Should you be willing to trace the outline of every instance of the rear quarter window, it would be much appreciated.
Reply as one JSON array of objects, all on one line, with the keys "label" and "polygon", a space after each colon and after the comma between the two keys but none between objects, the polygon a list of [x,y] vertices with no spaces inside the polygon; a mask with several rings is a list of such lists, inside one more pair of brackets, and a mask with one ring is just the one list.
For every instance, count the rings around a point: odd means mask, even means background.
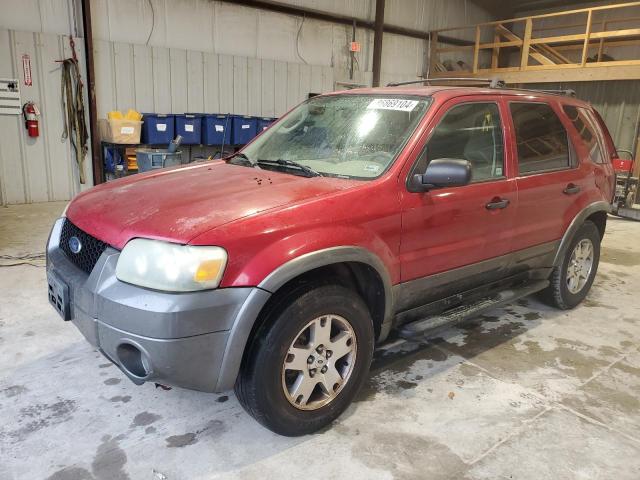
[{"label": "rear quarter window", "polygon": [[590,160],[595,163],[601,164],[606,162],[604,142],[596,120],[588,109],[571,105],[564,105],[563,110],[571,122],[578,133],[584,145],[588,151]]}]

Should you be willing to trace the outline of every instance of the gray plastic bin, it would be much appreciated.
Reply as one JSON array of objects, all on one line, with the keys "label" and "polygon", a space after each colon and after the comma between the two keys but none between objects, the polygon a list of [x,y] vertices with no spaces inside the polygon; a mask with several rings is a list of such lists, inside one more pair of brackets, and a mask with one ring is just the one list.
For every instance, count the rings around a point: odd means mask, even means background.
[{"label": "gray plastic bin", "polygon": [[136,159],[138,167],[138,172],[143,172],[151,170],[180,165],[182,157],[182,152],[178,151],[174,153],[170,153],[167,149],[157,149],[145,148],[136,150]]}]

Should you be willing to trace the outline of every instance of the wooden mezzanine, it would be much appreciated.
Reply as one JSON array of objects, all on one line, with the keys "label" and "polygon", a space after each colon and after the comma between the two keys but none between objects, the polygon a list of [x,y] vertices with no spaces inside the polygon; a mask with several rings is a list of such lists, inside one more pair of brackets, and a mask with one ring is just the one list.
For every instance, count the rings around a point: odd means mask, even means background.
[{"label": "wooden mezzanine", "polygon": [[[496,21],[434,31],[430,33],[429,60],[429,77],[498,77],[509,83],[528,83],[640,79],[640,2],[632,2]],[[465,45],[445,45],[437,39],[446,32],[449,37],[461,34],[468,39]],[[612,53],[623,52],[624,59],[616,59]]]}]

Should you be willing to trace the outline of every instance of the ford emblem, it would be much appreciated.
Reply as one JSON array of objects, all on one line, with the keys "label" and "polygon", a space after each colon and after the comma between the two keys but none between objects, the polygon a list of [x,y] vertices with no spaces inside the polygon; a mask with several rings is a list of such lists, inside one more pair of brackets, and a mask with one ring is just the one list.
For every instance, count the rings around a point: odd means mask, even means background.
[{"label": "ford emblem", "polygon": [[68,245],[70,249],[74,254],[78,254],[81,251],[82,247],[82,243],[78,237],[74,236],[73,236],[68,240]]}]

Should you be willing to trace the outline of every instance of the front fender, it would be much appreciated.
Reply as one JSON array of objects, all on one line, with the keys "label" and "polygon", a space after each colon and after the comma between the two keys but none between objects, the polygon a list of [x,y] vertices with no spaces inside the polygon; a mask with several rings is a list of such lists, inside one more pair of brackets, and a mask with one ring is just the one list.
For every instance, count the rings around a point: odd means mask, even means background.
[{"label": "front fender", "polygon": [[289,281],[306,272],[316,268],[332,264],[346,262],[357,262],[366,264],[375,269],[382,280],[385,296],[385,316],[381,328],[380,337],[385,338],[391,327],[393,314],[393,298],[391,278],[383,261],[376,255],[365,248],[357,246],[335,246],[305,253],[284,263],[267,275],[252,292],[242,308],[232,327],[225,351],[216,391],[222,391],[232,388],[241,366],[242,358],[249,336],[260,312],[272,294]]}]

